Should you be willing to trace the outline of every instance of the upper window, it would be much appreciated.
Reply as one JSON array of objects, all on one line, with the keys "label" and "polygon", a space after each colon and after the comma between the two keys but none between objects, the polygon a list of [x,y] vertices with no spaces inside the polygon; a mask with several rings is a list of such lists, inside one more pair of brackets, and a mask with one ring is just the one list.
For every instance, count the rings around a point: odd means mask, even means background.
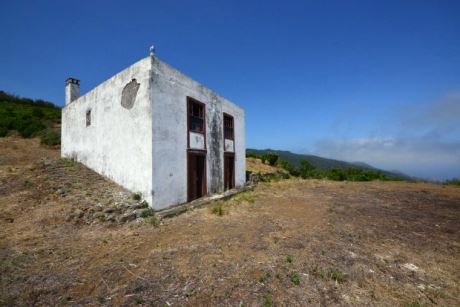
[{"label": "upper window", "polygon": [[224,114],[224,137],[227,139],[234,139],[234,122],[233,117],[227,114]]},{"label": "upper window", "polygon": [[205,113],[204,106],[205,105],[195,100],[189,98],[188,103],[188,109],[189,115],[188,113],[189,118],[188,119],[189,131],[193,132],[204,133]]},{"label": "upper window", "polygon": [[87,127],[91,125],[91,110],[87,110],[86,113],[86,125]]}]

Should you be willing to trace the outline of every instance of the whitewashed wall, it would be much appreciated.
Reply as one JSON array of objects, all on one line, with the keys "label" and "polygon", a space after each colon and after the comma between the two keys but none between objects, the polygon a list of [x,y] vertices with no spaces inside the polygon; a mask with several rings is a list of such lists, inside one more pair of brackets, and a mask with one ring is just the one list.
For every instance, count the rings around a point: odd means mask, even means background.
[{"label": "whitewashed wall", "polygon": [[[224,151],[223,128],[223,112],[234,116],[235,138],[235,182],[237,187],[242,187],[245,183],[245,144],[244,111],[233,103],[218,95],[155,57],[147,57],[119,73],[81,97],[64,107],[62,113],[62,156],[76,159],[101,174],[134,192],[140,192],[154,209],[162,209],[187,201],[187,130],[186,97],[190,96],[206,104],[207,188],[209,194],[223,191],[223,161]],[[134,78],[141,84],[132,110],[121,107],[121,96],[123,87]],[[91,108],[92,119],[91,126],[86,127],[86,112]],[[202,147],[199,137],[193,140],[195,147]]]},{"label": "whitewashed wall", "polygon": [[235,130],[235,182],[238,188],[245,184],[245,150],[244,111],[233,103],[218,95],[155,57],[153,63],[152,75],[153,79],[152,96],[153,122],[153,200],[154,208],[159,209],[186,202],[187,198],[187,130],[186,97],[189,96],[200,101],[206,105],[206,136],[207,158],[207,189],[209,194],[223,191],[223,157],[224,153],[223,132],[223,111],[234,116]]},{"label": "whitewashed wall", "polygon": [[[111,179],[115,182],[134,192],[141,192],[145,200],[152,204],[151,192],[152,188],[152,124],[150,80],[151,64],[152,59],[148,57],[138,62],[114,76],[63,108],[62,113],[62,138],[61,153],[63,157],[74,158],[99,173]],[[134,106],[130,109],[121,107],[121,96],[124,86],[134,78],[140,83]],[[91,109],[91,125],[86,128],[86,113],[87,109]]]}]

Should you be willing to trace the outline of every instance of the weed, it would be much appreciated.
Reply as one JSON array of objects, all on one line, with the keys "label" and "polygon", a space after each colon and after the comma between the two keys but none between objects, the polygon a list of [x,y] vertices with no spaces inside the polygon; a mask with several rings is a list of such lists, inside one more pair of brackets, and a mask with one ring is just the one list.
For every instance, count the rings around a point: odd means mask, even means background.
[{"label": "weed", "polygon": [[132,195],[132,199],[137,201],[141,200],[142,196],[142,194],[138,192],[137,193],[133,193]]},{"label": "weed", "polygon": [[296,285],[299,285],[300,283],[300,278],[298,274],[296,273],[291,274],[291,278],[290,276],[291,282],[292,282]]},{"label": "weed", "polygon": [[286,260],[288,263],[292,263],[293,259],[293,256],[289,255],[287,255],[286,258]]},{"label": "weed", "polygon": [[255,199],[252,193],[248,192],[243,192],[237,195],[236,195],[234,199],[239,202],[243,202],[254,203],[255,201]]},{"label": "weed", "polygon": [[268,293],[265,293],[263,296],[263,307],[271,307],[272,305],[272,303]]},{"label": "weed", "polygon": [[428,295],[429,296],[433,298],[440,298],[442,296],[441,289],[438,287],[436,287],[428,286],[426,290],[426,291]]},{"label": "weed", "polygon": [[155,216],[155,213],[153,209],[151,208],[146,208],[148,209],[143,209],[140,214],[141,219],[142,218],[145,218]]},{"label": "weed", "polygon": [[144,299],[141,295],[135,295],[134,294],[133,299],[136,304],[143,304],[145,300]]},{"label": "weed", "polygon": [[134,292],[138,292],[142,290],[143,289],[143,285],[142,284],[139,280],[135,280],[132,285],[132,287],[131,287]]},{"label": "weed", "polygon": [[23,179],[22,182],[23,187],[28,187],[32,186],[32,183],[27,179]]},{"label": "weed", "polygon": [[154,215],[154,216],[149,217],[147,221],[148,221],[148,223],[155,227],[158,227],[160,224],[160,222],[158,218]]},{"label": "weed", "polygon": [[106,300],[104,295],[101,293],[99,294],[98,294],[97,298],[97,302],[100,304],[104,304]]},{"label": "weed", "polygon": [[46,129],[42,132],[40,137],[41,141],[42,144],[51,145],[59,145],[61,142],[61,137],[60,133],[59,133],[54,130],[50,128]]},{"label": "weed", "polygon": [[344,274],[340,271],[336,269],[328,269],[326,270],[322,269],[314,268],[312,274],[320,277],[324,279],[330,279],[336,281],[336,282],[341,283],[345,281]]},{"label": "weed", "polygon": [[404,304],[404,307],[420,307],[423,305],[417,300],[413,301],[412,301]]},{"label": "weed", "polygon": [[266,283],[271,276],[272,275],[268,272],[263,273],[259,278],[258,281],[261,283]]},{"label": "weed", "polygon": [[140,208],[148,208],[148,202],[144,200],[141,204]]},{"label": "weed", "polygon": [[218,216],[222,216],[224,213],[223,207],[223,203],[221,202],[217,202],[213,205],[212,209],[212,213],[218,215]]}]

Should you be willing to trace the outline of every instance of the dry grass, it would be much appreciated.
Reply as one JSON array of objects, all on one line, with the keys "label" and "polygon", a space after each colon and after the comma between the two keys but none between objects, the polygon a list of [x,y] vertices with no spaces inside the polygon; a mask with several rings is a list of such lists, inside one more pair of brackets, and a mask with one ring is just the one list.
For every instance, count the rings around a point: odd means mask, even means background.
[{"label": "dry grass", "polygon": [[[197,209],[164,221],[157,228],[146,222],[134,222],[120,225],[105,222],[84,224],[67,221],[67,216],[83,202],[107,202],[116,197],[130,201],[132,195],[77,164],[66,166],[64,174],[35,163],[44,155],[57,160],[58,152],[39,145],[37,140],[0,139],[0,305],[135,305],[139,303],[150,305],[196,306],[200,305],[235,306],[242,303],[246,306],[363,305],[429,305],[452,306],[459,305],[460,257],[460,188],[429,184],[390,182],[354,183],[295,179],[260,184],[255,190],[220,204],[225,214],[217,215],[209,208]],[[63,179],[69,187],[64,196],[50,192],[61,187]]]},{"label": "dry grass", "polygon": [[281,169],[280,168],[266,164],[262,163],[263,162],[259,159],[253,158],[246,158],[246,169],[254,173],[274,173]]}]

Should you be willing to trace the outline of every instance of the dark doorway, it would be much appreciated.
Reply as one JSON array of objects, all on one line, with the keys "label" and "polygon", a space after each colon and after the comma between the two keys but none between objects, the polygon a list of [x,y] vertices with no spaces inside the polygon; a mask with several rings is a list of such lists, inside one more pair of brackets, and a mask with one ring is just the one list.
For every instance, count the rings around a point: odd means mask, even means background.
[{"label": "dark doorway", "polygon": [[188,155],[188,202],[206,195],[206,155],[203,153],[199,153],[189,152]]},{"label": "dark doorway", "polygon": [[234,188],[235,186],[235,172],[234,174],[235,167],[235,163],[234,154],[224,154],[224,190],[228,190]]}]

